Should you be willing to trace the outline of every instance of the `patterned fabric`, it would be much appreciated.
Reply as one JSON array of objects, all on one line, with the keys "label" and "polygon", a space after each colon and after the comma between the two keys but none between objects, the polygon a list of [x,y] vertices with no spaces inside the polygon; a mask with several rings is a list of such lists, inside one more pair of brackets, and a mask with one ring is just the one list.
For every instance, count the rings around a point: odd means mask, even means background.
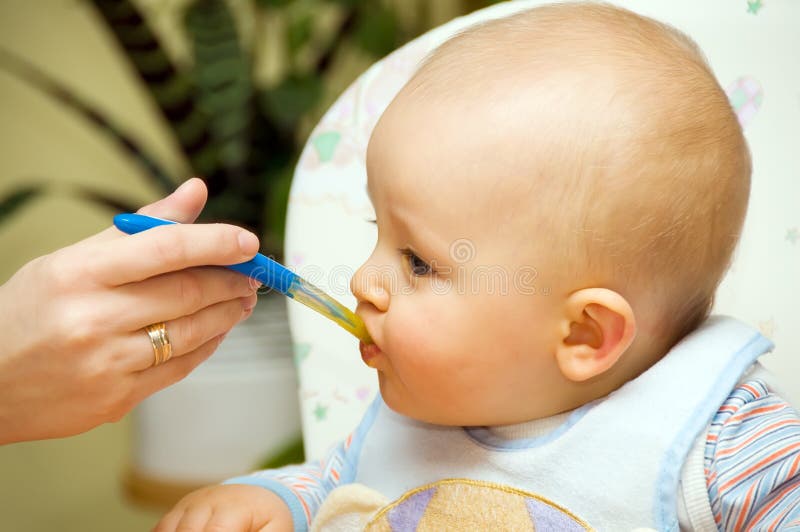
[{"label": "patterned fabric", "polygon": [[762,380],[751,380],[737,387],[718,411],[709,429],[705,450],[705,470],[711,505],[715,521],[720,530],[800,530],[800,415],[785,401],[771,392]]},{"label": "patterned fabric", "polygon": [[447,479],[414,489],[379,511],[365,529],[369,532],[384,532],[460,530],[508,530],[521,531],[550,530],[562,532],[580,532],[593,529],[587,523],[552,501],[523,491],[496,484],[466,479]]},{"label": "patterned fabric", "polygon": [[[290,507],[295,518],[295,528],[298,529],[297,514],[301,514],[305,517],[303,527],[308,527],[328,494],[340,484],[342,470],[345,464],[346,454],[352,441],[352,435],[339,444],[331,448],[325,458],[298,465],[291,465],[278,469],[260,471],[247,476],[232,478],[224,483],[229,484],[244,484],[259,485],[271,490],[274,486],[275,481],[288,490],[293,497],[287,498],[284,493],[276,491]],[[302,510],[298,511],[298,504]]]}]

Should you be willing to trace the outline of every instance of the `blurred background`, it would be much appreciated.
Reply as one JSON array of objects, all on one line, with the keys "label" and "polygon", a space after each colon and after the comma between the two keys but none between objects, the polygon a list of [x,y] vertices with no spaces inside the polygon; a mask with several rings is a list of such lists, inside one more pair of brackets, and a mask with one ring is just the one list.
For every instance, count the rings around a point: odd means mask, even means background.
[{"label": "blurred background", "polygon": [[[212,194],[204,220],[228,221],[247,226],[262,235],[263,251],[280,258],[286,198],[299,149],[322,114],[351,81],[378,59],[419,34],[454,17],[496,2],[487,0],[226,0],[0,0],[0,283],[28,261],[108,227],[113,213],[132,210],[165,194],[190,175],[204,176]],[[136,438],[134,423],[128,418],[73,438],[0,446],[0,529],[19,531],[147,530],[158,520],[169,497],[132,500],[124,486]]]}]

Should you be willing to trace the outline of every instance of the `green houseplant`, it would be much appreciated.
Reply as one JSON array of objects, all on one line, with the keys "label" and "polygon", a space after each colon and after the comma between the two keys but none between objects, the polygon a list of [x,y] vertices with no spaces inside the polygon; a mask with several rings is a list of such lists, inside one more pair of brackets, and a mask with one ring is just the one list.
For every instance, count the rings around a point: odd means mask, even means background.
[{"label": "green houseplant", "polygon": [[[92,5],[141,81],[141,85],[168,127],[191,170],[190,175],[202,175],[211,193],[201,221],[225,221],[248,227],[262,236],[262,251],[280,259],[286,203],[292,172],[307,134],[329,102],[363,68],[432,25],[431,3],[424,0],[393,1],[371,0],[252,0],[235,3],[222,0],[192,0],[181,6],[180,26],[190,49],[190,61],[180,62],[173,58],[149,20],[146,3],[127,0],[91,0]],[[126,155],[142,167],[145,178],[165,195],[187,176],[172,174],[117,123],[10,50],[0,50],[0,68],[66,106],[101,131]],[[88,187],[52,190],[42,181],[33,184],[24,183],[0,199],[0,221],[43,193],[70,193],[115,211],[133,211],[138,207],[125,197],[113,197]],[[268,21],[279,21],[280,34],[270,42],[281,44],[280,75],[265,80],[256,73],[266,54],[256,39],[242,37],[241,18],[250,17],[255,35],[277,27]],[[302,450],[294,441],[265,460],[271,465],[298,459]],[[451,15],[492,3],[484,1],[463,2]],[[357,57],[356,61],[342,61],[343,57]]]},{"label": "green houseplant", "polygon": [[[391,10],[378,1],[343,1],[293,2],[285,0],[262,0],[251,3],[256,22],[270,16],[284,19],[286,66],[282,78],[268,86],[259,85],[254,76],[254,62],[259,59],[257,50],[246,48],[239,35],[236,19],[229,3],[222,0],[196,0],[185,5],[183,26],[192,56],[191,65],[181,67],[172,60],[138,4],[129,0],[92,0],[98,14],[102,17],[159,110],[195,175],[203,177],[209,189],[209,201],[201,219],[205,221],[227,221],[247,227],[263,237],[264,249],[274,256],[280,257],[286,200],[292,172],[303,138],[304,126],[324,95],[324,81],[342,48],[356,44],[366,53],[378,58],[405,40]],[[0,51],[0,66],[56,99],[105,132],[128,155],[144,168],[146,178],[166,195],[186,176],[170,175],[155,158],[126,133],[123,125],[114,124],[92,107],[7,49]],[[42,183],[21,186],[0,199],[0,216],[7,216],[47,189]],[[136,209],[126,198],[109,197],[91,189],[77,188],[74,193],[115,211]],[[316,10],[332,3],[336,9],[326,11],[337,22],[327,36],[315,30]]]},{"label": "green houseplant", "polygon": [[[191,0],[182,7],[182,29],[191,51],[188,65],[174,61],[150,23],[143,3],[130,0],[90,0],[142,82],[143,87],[166,122],[193,174],[203,178],[209,189],[209,202],[200,220],[233,222],[261,234],[263,249],[280,259],[286,203],[292,172],[308,131],[327,105],[362,69],[431,26],[430,3],[424,0],[387,1],[381,0],[249,0],[235,3],[222,0]],[[0,68],[69,107],[106,134],[125,153],[143,167],[146,178],[166,195],[188,175],[172,175],[125,130],[124,124],[116,124],[12,51],[0,49]],[[279,20],[281,46],[281,72],[277,79],[263,80],[256,75],[259,63],[264,62],[263,40],[243,41],[237,20],[251,18],[254,33],[266,32],[269,20]],[[20,185],[0,198],[0,221],[37,196],[49,192],[45,182]],[[74,194],[115,211],[134,211],[136,206],[124,197],[110,197],[90,188],[74,188]],[[489,0],[463,0],[452,15],[494,3]],[[342,56],[357,57],[357,61],[338,61]]]}]

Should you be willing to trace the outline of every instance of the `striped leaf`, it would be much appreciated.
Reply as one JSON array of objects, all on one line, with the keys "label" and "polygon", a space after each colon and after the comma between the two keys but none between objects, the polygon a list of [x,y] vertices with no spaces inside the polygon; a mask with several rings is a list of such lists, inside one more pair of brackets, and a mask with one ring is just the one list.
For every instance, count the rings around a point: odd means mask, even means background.
[{"label": "striped leaf", "polygon": [[77,186],[70,191],[76,198],[84,200],[105,208],[116,214],[119,213],[134,212],[138,209],[138,205],[112,195],[97,191],[90,188]]},{"label": "striped leaf", "polygon": [[197,104],[195,93],[190,77],[175,68],[157,38],[134,3],[129,0],[93,0],[96,9],[104,19],[115,38],[145,84],[174,133],[195,174],[211,176],[217,172],[217,160],[211,144],[207,127],[207,118]]},{"label": "striped leaf", "polygon": [[217,207],[229,216],[235,216],[239,222],[259,231],[263,228],[259,210],[264,202],[266,184],[252,178],[249,166],[251,151],[254,90],[251,75],[251,61],[240,45],[236,23],[225,0],[197,0],[188,7],[185,16],[185,25],[192,48],[194,63],[192,77],[197,93],[197,104],[208,118],[210,141],[216,154],[221,172],[216,176],[210,176],[207,181],[211,197],[210,204],[211,212]]},{"label": "striped leaf", "polygon": [[0,224],[30,201],[40,195],[43,191],[42,187],[38,185],[23,186],[14,190],[0,198]]},{"label": "striped leaf", "polygon": [[40,90],[96,127],[110,139],[125,153],[143,167],[148,178],[156,185],[164,191],[173,191],[175,181],[161,166],[154,157],[150,156],[135,140],[120,127],[98,112],[87,102],[64,88],[56,81],[23,59],[6,50],[0,49],[0,68]]}]

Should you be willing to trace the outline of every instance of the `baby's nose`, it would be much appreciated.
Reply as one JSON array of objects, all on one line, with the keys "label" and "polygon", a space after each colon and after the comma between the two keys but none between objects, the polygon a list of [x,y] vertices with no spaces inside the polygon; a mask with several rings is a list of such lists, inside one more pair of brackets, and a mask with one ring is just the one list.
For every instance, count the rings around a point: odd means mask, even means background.
[{"label": "baby's nose", "polygon": [[351,291],[359,303],[370,303],[377,309],[382,312],[386,312],[389,306],[390,294],[386,288],[387,274],[392,275],[384,268],[377,268],[369,263],[364,263],[355,273],[351,279],[350,286]]}]

